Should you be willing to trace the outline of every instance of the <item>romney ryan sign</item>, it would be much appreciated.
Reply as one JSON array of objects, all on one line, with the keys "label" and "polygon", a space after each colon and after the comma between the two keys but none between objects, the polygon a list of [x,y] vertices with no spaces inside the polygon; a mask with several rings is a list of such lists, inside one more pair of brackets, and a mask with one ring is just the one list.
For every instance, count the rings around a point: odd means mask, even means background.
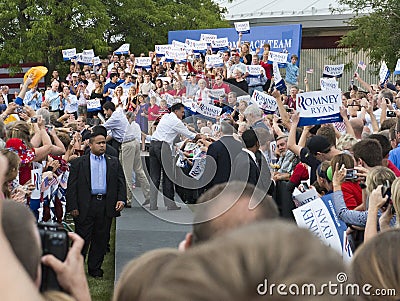
[{"label": "romney ryan sign", "polygon": [[[249,41],[252,51],[254,51],[258,48],[262,48],[265,43],[270,44],[272,51],[279,52],[288,52],[288,59],[292,54],[296,54],[300,59],[300,55],[302,32],[302,28],[301,24],[296,24],[292,25],[272,26],[259,26],[251,27],[251,31],[247,34],[243,34],[242,42]],[[200,40],[202,34],[210,34],[217,35],[218,38],[228,38],[228,43],[231,48],[237,46],[238,34],[235,28],[220,28],[216,29],[189,30],[181,31],[170,31],[168,35],[168,43],[171,44],[173,40],[184,42],[188,39],[196,40]]]}]

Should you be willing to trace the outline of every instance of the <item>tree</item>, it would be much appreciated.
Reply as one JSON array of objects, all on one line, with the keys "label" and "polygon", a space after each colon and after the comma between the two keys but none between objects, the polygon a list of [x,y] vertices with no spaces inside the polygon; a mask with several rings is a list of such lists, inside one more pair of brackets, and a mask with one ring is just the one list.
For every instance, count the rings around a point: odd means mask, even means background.
[{"label": "tree", "polygon": [[349,21],[349,25],[353,26],[355,29],[349,31],[341,40],[339,46],[351,48],[351,51],[356,52],[363,50],[367,52],[372,64],[379,65],[381,61],[386,61],[389,68],[393,68],[396,64],[398,58],[400,58],[400,14],[400,1],[396,0],[339,0],[340,4],[348,7],[357,15]]},{"label": "tree", "polygon": [[83,1],[71,0],[38,0],[34,1],[16,0],[8,0],[0,2],[0,23],[2,27],[0,31],[0,64],[9,64],[17,66],[22,62],[41,62],[50,70],[57,68],[62,61],[62,49],[72,48],[76,47],[78,52],[84,49],[94,49],[96,53],[105,53],[110,49],[102,36],[109,25],[107,11],[101,0],[87,0]]}]

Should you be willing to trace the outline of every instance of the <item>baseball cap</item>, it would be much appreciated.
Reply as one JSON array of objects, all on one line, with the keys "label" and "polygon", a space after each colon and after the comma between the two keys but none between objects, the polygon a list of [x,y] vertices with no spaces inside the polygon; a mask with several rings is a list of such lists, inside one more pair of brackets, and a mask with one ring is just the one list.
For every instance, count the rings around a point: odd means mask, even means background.
[{"label": "baseball cap", "polygon": [[325,137],[316,135],[314,136],[312,136],[307,143],[307,146],[311,153],[314,155],[318,152],[322,153],[326,153],[330,151],[331,145],[327,139]]}]

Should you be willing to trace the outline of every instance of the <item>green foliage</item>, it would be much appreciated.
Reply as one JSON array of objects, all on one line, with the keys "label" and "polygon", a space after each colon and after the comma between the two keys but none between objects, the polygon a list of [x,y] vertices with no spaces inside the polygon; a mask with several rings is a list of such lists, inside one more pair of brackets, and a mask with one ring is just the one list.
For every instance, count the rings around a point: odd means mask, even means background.
[{"label": "green foliage", "polygon": [[207,28],[228,27],[228,22],[222,19],[223,10],[211,0],[190,1],[184,0],[85,0],[9,0],[0,2],[0,64],[10,64],[15,66],[22,62],[41,62],[51,70],[63,66],[61,50],[76,47],[78,52],[84,49],[94,49],[96,55],[104,56],[124,43],[130,43],[132,52],[137,54],[154,49],[154,45],[167,43],[168,31]]},{"label": "green foliage", "polygon": [[348,7],[357,15],[349,21],[349,25],[354,26],[354,30],[349,31],[340,41],[340,46],[351,48],[353,52],[357,52],[361,50],[367,51],[372,64],[379,65],[382,60],[386,61],[387,65],[392,69],[396,64],[398,58],[400,58],[400,35],[398,34],[400,31],[400,1],[396,0],[339,0],[339,3]]}]

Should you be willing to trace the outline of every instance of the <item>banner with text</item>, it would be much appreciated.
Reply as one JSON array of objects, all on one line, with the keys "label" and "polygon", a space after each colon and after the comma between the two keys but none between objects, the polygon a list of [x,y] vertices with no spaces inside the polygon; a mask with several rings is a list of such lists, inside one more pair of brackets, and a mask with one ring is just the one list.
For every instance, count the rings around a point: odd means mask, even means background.
[{"label": "banner with text", "polygon": [[342,77],[342,76],[344,69],[344,64],[341,64],[337,65],[324,65],[324,68],[323,77],[327,77],[331,78],[334,77],[338,78]]},{"label": "banner with text", "polygon": [[331,90],[335,90],[339,89],[338,83],[335,78],[320,78],[320,86],[322,91]]},{"label": "banner with text", "polygon": [[135,68],[143,68],[149,70],[147,69],[151,69],[151,58],[149,57],[135,57]]},{"label": "banner with text", "polygon": [[342,118],[340,115],[340,107],[342,104],[341,94],[341,90],[337,89],[338,90],[332,90],[309,92],[301,93],[297,94],[296,102],[297,106],[296,105],[297,110],[300,114],[300,120],[298,126],[314,125],[319,124],[338,122],[342,122]]},{"label": "banner with text", "polygon": [[76,48],[71,48],[73,49],[68,49],[62,50],[63,60],[65,61],[70,60],[76,58]]},{"label": "banner with text", "polygon": [[223,51],[227,50],[229,45],[228,38],[224,37],[226,38],[222,38],[216,39],[211,41],[211,46],[213,51]]},{"label": "banner with text", "polygon": [[221,113],[222,112],[222,108],[215,106],[211,104],[204,103],[200,103],[195,106],[196,110],[196,112],[205,116],[209,117],[214,118],[218,117]]},{"label": "banner with text", "polygon": [[203,41],[207,43],[208,44],[210,44],[213,40],[217,39],[217,35],[211,34],[201,34],[200,39],[200,41]]},{"label": "banner with text", "polygon": [[255,90],[254,91],[251,99],[267,114],[274,114],[277,109],[277,103],[275,98],[269,95],[259,91]]},{"label": "banner with text", "polygon": [[243,22],[234,22],[234,26],[237,33],[241,33],[246,34],[250,33],[250,26],[249,21],[245,21]]},{"label": "banner with text", "polygon": [[223,67],[224,65],[224,63],[222,57],[217,54],[213,54],[215,55],[206,55],[205,59],[206,67],[208,68]]},{"label": "banner with text", "polygon": [[128,43],[126,44],[124,44],[119,47],[114,53],[118,55],[121,54],[128,54],[129,52],[130,44]]},{"label": "banner with text", "polygon": [[278,52],[270,51],[268,55],[268,61],[273,62],[282,63],[287,63],[288,53],[280,53]]},{"label": "banner with text", "polygon": [[386,82],[390,75],[390,72],[387,66],[385,61],[383,61],[381,65],[379,73],[380,83],[382,83]]}]

